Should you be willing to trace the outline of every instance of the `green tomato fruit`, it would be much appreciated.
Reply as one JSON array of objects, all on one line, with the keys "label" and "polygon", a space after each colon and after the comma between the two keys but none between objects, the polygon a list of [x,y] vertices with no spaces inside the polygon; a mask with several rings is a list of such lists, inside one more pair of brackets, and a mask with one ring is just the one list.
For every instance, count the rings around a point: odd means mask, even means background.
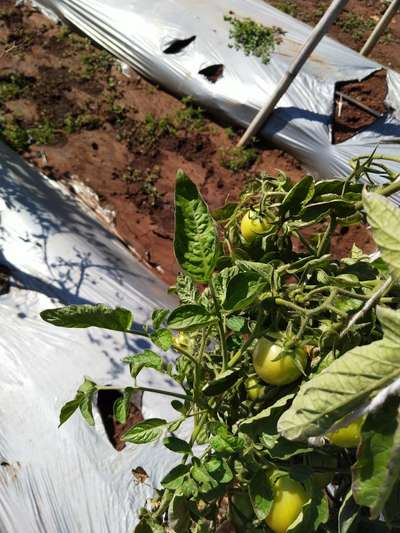
[{"label": "green tomato fruit", "polygon": [[356,420],[345,427],[339,429],[333,432],[327,434],[330,443],[343,448],[354,448],[358,446],[361,438],[361,428],[365,417],[361,417],[360,419]]},{"label": "green tomato fruit", "polygon": [[248,211],[243,217],[240,225],[242,237],[249,243],[252,243],[259,235],[267,231],[270,226],[269,222],[252,211]]},{"label": "green tomato fruit", "polygon": [[176,335],[173,339],[173,344],[176,348],[181,349],[186,351],[190,351],[193,347],[193,339],[191,339],[189,335],[183,331],[180,331],[177,336]]},{"label": "green tomato fruit", "polygon": [[[283,348],[280,344],[275,344],[264,338],[260,338],[257,343],[253,353],[253,362],[255,370],[259,377],[268,384],[281,386],[292,383],[300,377],[301,373],[294,360],[290,355],[284,356],[277,360],[272,360],[280,354]],[[307,356],[305,350],[299,347],[296,354],[303,369],[306,367]]]},{"label": "green tomato fruit", "polygon": [[263,399],[265,395],[265,386],[262,385],[257,378],[253,377],[247,379],[246,383],[246,387],[247,395],[248,399],[254,402],[258,401]]},{"label": "green tomato fruit", "polygon": [[292,523],[296,520],[308,498],[302,485],[288,476],[278,478],[273,487],[273,503],[270,511],[266,519],[266,522],[269,528],[276,533],[285,533]]}]

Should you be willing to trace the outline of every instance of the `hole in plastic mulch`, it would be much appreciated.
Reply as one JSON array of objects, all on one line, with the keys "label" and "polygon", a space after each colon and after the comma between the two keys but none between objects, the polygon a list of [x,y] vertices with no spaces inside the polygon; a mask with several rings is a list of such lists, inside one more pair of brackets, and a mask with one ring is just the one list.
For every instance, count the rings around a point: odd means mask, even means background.
[{"label": "hole in plastic mulch", "polygon": [[7,294],[10,290],[10,281],[11,273],[10,269],[6,266],[2,265],[0,265],[0,295]]},{"label": "hole in plastic mulch", "polygon": [[176,39],[171,42],[163,51],[165,54],[176,54],[180,52],[190,44],[196,39],[196,36],[192,36],[186,39]]},{"label": "hole in plastic mulch", "polygon": [[117,451],[121,451],[127,445],[122,439],[123,434],[130,428],[137,423],[143,420],[143,418],[140,408],[133,403],[131,403],[129,413],[125,424],[118,423],[114,416],[113,408],[115,401],[123,395],[119,391],[113,390],[99,390],[97,398],[97,406],[102,419],[107,436],[110,442]]},{"label": "hole in plastic mulch", "polygon": [[208,81],[212,83],[216,83],[223,75],[224,69],[224,65],[222,64],[215,64],[206,67],[200,70],[199,73],[200,74],[206,77]]},{"label": "hole in plastic mulch", "polygon": [[337,144],[346,141],[364,129],[369,127],[387,112],[385,101],[387,90],[386,70],[382,69],[375,72],[366,78],[360,81],[354,81],[340,82],[336,83],[335,92],[335,99],[332,128],[332,140],[333,144]]}]

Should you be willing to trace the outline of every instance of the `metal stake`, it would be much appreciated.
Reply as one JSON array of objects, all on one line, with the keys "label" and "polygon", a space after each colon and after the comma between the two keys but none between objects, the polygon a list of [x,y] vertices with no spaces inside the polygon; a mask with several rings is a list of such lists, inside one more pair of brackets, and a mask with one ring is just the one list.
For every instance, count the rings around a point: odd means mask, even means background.
[{"label": "metal stake", "polygon": [[348,0],[334,0],[328,9],[313,30],[286,73],[281,80],[267,104],[258,112],[239,141],[237,146],[243,146],[256,135],[289,87],[307,60],[348,2]]},{"label": "metal stake", "polygon": [[368,56],[373,49],[384,32],[390,23],[396,12],[400,7],[400,0],[393,0],[388,8],[376,26],[366,42],[360,52],[360,54],[364,56]]}]

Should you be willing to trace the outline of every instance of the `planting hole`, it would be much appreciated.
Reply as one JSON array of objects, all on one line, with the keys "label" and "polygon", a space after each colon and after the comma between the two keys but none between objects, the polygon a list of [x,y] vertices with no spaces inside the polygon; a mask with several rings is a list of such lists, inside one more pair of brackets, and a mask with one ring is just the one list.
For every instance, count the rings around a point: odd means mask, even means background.
[{"label": "planting hole", "polygon": [[127,445],[122,439],[123,434],[131,427],[144,419],[140,410],[135,404],[131,403],[130,409],[126,423],[122,424],[118,423],[114,416],[113,407],[116,400],[121,398],[122,394],[118,391],[114,390],[99,390],[97,398],[97,406],[102,419],[107,436],[110,442],[117,451],[121,451]]},{"label": "planting hole", "polygon": [[[385,100],[387,92],[386,72],[383,69],[374,73],[362,81],[340,82],[336,84],[335,91],[334,117],[332,127],[332,140],[333,144],[337,144],[351,138],[362,130],[372,125],[380,116],[384,115],[387,110],[385,104]],[[348,101],[347,97],[352,101]],[[362,105],[360,107],[357,102]]]},{"label": "planting hole", "polygon": [[192,36],[186,39],[177,39],[173,40],[163,52],[166,54],[176,54],[180,52],[196,39],[196,36]]},{"label": "planting hole", "polygon": [[200,74],[206,77],[208,81],[212,83],[216,83],[216,81],[222,77],[224,70],[224,65],[222,64],[215,64],[206,67],[200,70],[199,73]]}]

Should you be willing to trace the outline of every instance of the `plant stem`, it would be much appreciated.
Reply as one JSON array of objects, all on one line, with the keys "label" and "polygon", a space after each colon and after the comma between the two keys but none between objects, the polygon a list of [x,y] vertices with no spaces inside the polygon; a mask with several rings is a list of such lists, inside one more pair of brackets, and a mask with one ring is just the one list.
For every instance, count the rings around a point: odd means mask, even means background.
[{"label": "plant stem", "polygon": [[189,359],[194,365],[198,365],[198,362],[195,357],[193,357],[190,353],[183,349],[175,345],[173,345],[173,349],[177,351],[181,354]]},{"label": "plant stem", "polygon": [[318,247],[316,255],[319,257],[324,254],[327,246],[330,242],[331,237],[334,230],[336,226],[336,220],[334,215],[332,215],[329,222],[322,239]]},{"label": "plant stem", "polygon": [[[139,390],[143,392],[150,392],[167,396],[171,396],[180,399],[192,401],[193,399],[191,396],[183,394],[152,388],[141,386],[135,386],[134,389]],[[120,391],[123,387],[111,386],[98,386],[96,390],[116,390]]]},{"label": "plant stem", "polygon": [[347,333],[360,318],[364,316],[385,293],[389,290],[392,285],[394,280],[390,275],[386,280],[381,286],[368,300],[364,305],[351,319],[343,331],[341,332],[340,337],[341,338]]},{"label": "plant stem", "polygon": [[218,328],[220,340],[222,356],[223,364],[223,370],[226,370],[228,365],[228,355],[225,336],[223,316],[222,315],[217,296],[216,295],[214,284],[211,277],[209,284],[210,289],[214,304],[216,313],[218,320]]},{"label": "plant stem", "polygon": [[259,311],[256,325],[253,331],[250,335],[247,340],[237,352],[232,357],[228,364],[228,368],[232,368],[241,358],[243,354],[253,341],[258,335],[259,326],[261,325],[263,317],[262,310],[260,307]]},{"label": "plant stem", "polygon": [[190,444],[192,447],[195,443],[207,419],[207,413],[204,413],[201,417],[193,431],[192,435],[190,439]]}]

